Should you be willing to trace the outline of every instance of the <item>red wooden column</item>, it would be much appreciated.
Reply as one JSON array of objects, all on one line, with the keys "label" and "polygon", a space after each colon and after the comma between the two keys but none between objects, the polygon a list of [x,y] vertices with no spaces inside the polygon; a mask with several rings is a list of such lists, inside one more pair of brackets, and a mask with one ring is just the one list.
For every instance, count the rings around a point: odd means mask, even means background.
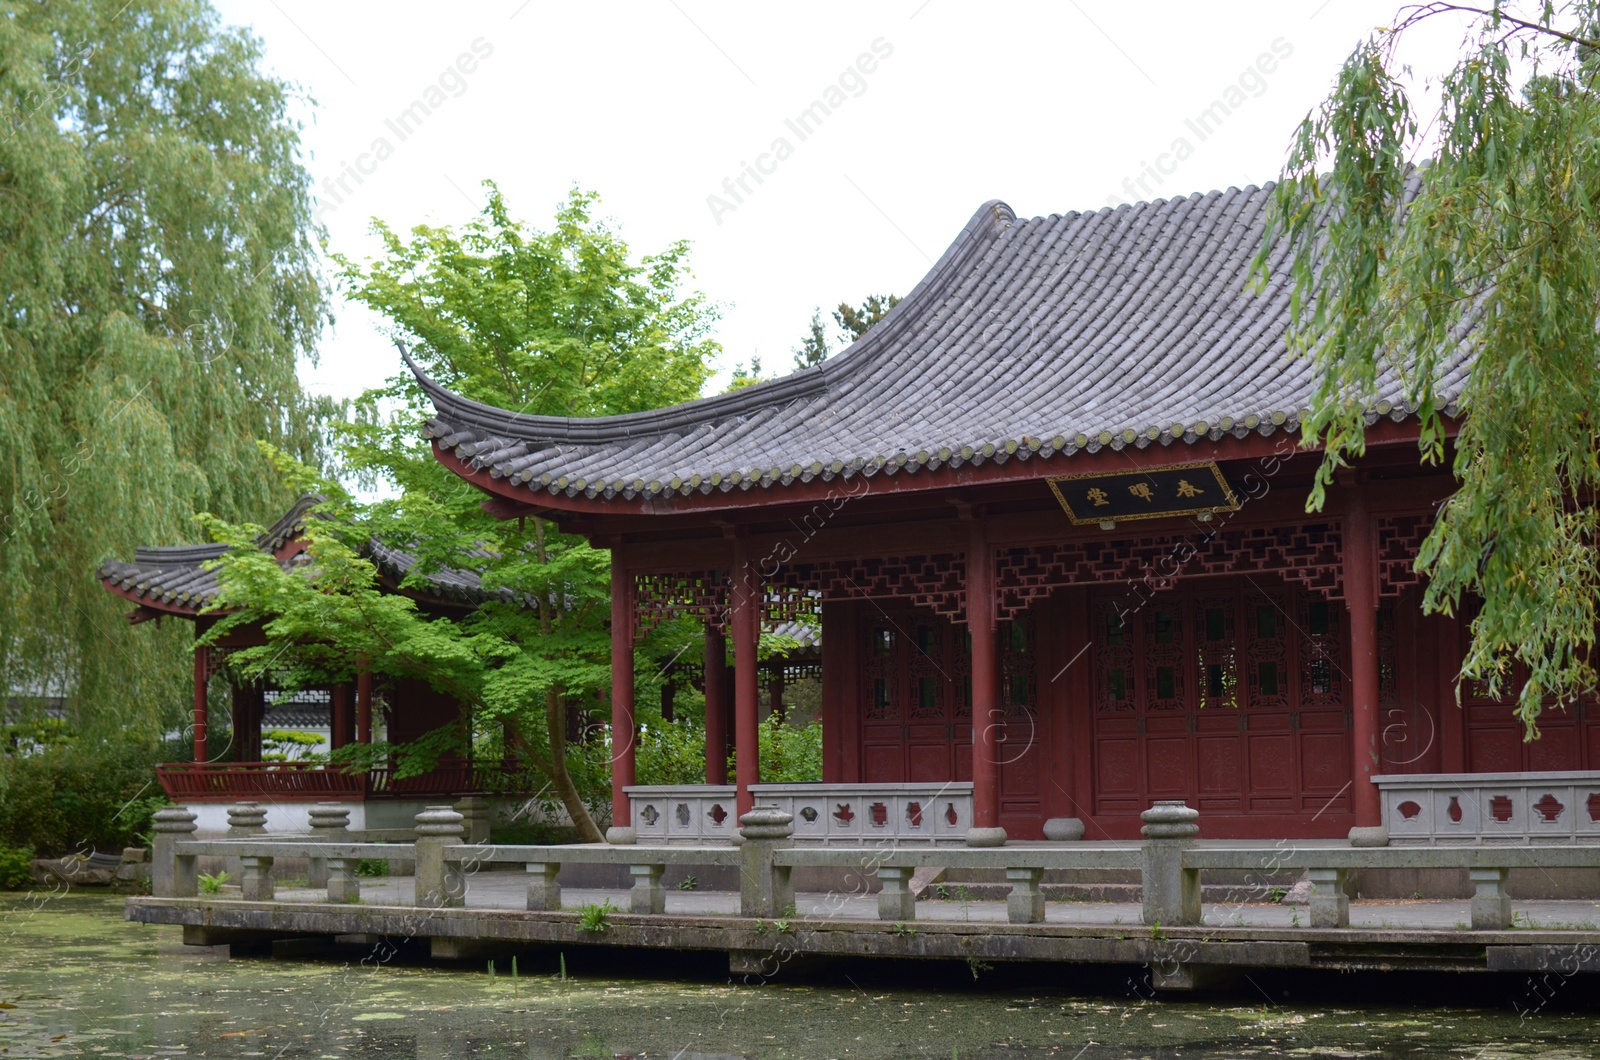
[{"label": "red wooden column", "polygon": [[704,678],[705,692],[705,734],[706,784],[723,785],[728,782],[727,767],[727,699],[724,673],[726,662],[726,640],[724,632],[708,621],[705,628]]},{"label": "red wooden column", "polygon": [[971,668],[973,706],[973,819],[965,840],[969,846],[1002,846],[1008,836],[999,823],[999,785],[998,744],[1000,720],[997,699],[995,610],[992,557],[983,513],[974,510],[969,517],[969,538],[966,556],[966,615],[972,643]]},{"label": "red wooden column", "polygon": [[[201,763],[208,761],[207,736],[207,690],[209,649],[202,645],[197,645],[194,652],[193,673],[193,690],[192,725],[194,762]],[[201,632],[197,627],[197,636]]]},{"label": "red wooden column", "polygon": [[[1353,799],[1356,822],[1351,838],[1357,840],[1357,830],[1374,829],[1381,825],[1380,791],[1369,779],[1381,769],[1379,698],[1380,688],[1377,634],[1378,584],[1377,544],[1374,524],[1361,493],[1362,483],[1358,480],[1352,484],[1351,499],[1344,518],[1343,541],[1343,574],[1345,598],[1349,613],[1351,658]],[[1371,832],[1363,836],[1369,843],[1379,838]]]},{"label": "red wooden column", "polygon": [[359,744],[369,745],[372,741],[372,675],[364,666],[357,672],[356,693],[356,739]]},{"label": "red wooden column", "polygon": [[760,782],[758,731],[759,692],[758,645],[762,604],[761,591],[756,570],[749,560],[747,539],[735,537],[734,549],[731,619],[734,639],[735,692],[736,796],[737,813],[741,816],[754,807],[750,786]]},{"label": "red wooden column", "polygon": [[634,841],[630,807],[625,788],[635,784],[634,646],[634,595],[633,578],[626,566],[620,545],[614,543],[611,550],[611,638],[612,688],[611,692],[612,768],[612,826],[607,835],[608,842],[629,843]]},{"label": "red wooden column", "polygon": [[330,690],[331,725],[330,744],[333,749],[339,749],[351,743],[353,738],[353,716],[351,686],[347,683],[340,683],[332,686]]}]

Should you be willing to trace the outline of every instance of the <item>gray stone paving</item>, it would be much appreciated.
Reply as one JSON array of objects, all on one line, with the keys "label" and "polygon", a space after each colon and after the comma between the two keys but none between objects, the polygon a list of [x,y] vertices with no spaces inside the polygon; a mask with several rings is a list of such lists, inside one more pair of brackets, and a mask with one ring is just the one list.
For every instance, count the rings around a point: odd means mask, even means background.
[{"label": "gray stone paving", "polygon": [[[1465,927],[1471,918],[1467,900],[1351,900],[1350,921],[1352,927],[1450,930]],[[1310,926],[1307,907],[1260,903],[1207,903],[1204,908],[1205,924],[1220,927],[1273,927]],[[1517,926],[1600,930],[1600,901],[1512,901]],[[1141,907],[1138,903],[1059,901],[1047,903],[1046,923],[1091,925],[1140,924]],[[525,903],[526,879],[521,873],[485,872],[470,877],[466,903],[469,908],[522,909]],[[803,892],[795,896],[798,916],[844,919],[876,919],[876,895]],[[1006,923],[1004,900],[929,900],[916,903],[917,919],[932,922]],[[666,914],[690,916],[735,916],[739,910],[736,891],[667,891]],[[373,905],[411,905],[414,881],[409,876],[361,880],[363,902]],[[627,889],[563,888],[562,903],[565,910],[608,900],[624,912],[628,906]],[[279,901],[324,901],[325,891],[279,886]]]}]

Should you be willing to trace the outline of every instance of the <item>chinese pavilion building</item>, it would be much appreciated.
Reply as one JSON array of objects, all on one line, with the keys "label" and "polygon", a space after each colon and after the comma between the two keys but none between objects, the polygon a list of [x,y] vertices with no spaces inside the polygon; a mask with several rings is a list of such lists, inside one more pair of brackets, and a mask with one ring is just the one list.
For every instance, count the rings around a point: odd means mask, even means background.
[{"label": "chinese pavilion building", "polygon": [[[229,679],[232,748],[214,746],[211,736],[209,690],[214,677],[225,669],[229,651],[267,643],[266,632],[258,622],[229,632],[215,644],[195,646],[192,720],[193,762],[159,764],[158,777],[169,799],[201,808],[207,827],[221,820],[205,806],[254,799],[286,804],[327,800],[352,803],[354,827],[410,826],[412,817],[426,802],[487,791],[502,791],[522,778],[505,774],[504,763],[476,764],[466,755],[442,758],[432,771],[399,779],[389,764],[358,773],[307,762],[262,760],[262,735],[275,693],[263,684]],[[299,700],[323,700],[327,704],[313,729],[328,727],[333,750],[351,743],[371,744],[377,731],[390,744],[404,744],[446,725],[470,726],[470,709],[421,680],[375,681],[372,674],[356,669],[355,681],[301,692]],[[228,552],[225,543],[139,548],[132,563],[106,561],[98,571],[104,587],[136,605],[127,617],[134,623],[170,618],[193,623],[198,640],[222,617],[213,610],[219,588],[214,564]],[[427,613],[458,617],[474,611],[488,596],[473,571],[443,570],[425,576],[423,589],[402,584],[416,560],[403,550],[372,539],[365,550],[385,591],[410,596]],[[256,544],[287,567],[299,562],[308,547],[303,531],[321,497],[307,494],[265,531]],[[216,761],[226,750],[232,760]]]},{"label": "chinese pavilion building", "polygon": [[[927,830],[981,845],[1040,836],[1049,819],[1078,818],[1091,838],[1134,837],[1152,800],[1181,799],[1200,809],[1207,837],[1336,837],[1385,825],[1399,838],[1549,826],[1569,838],[1600,830],[1600,712],[1584,703],[1546,713],[1542,739],[1526,743],[1509,707],[1456,687],[1466,623],[1422,612],[1415,556],[1453,482],[1448,472],[1418,463],[1418,421],[1390,379],[1371,410],[1366,454],[1311,515],[1304,504],[1320,454],[1301,450],[1299,424],[1315,383],[1309,363],[1287,353],[1288,289],[1245,290],[1271,192],[1254,188],[1026,220],[998,201],[985,204],[913,292],[852,347],[815,369],[660,411],[583,420],[526,416],[469,401],[419,375],[438,412],[425,428],[439,460],[487,494],[486,507],[506,518],[538,513],[612,551],[613,729],[633,729],[634,638],[666,614],[695,614],[706,624],[708,662],[733,645],[732,711],[738,766],[732,789],[710,750],[706,790],[745,811],[762,792],[756,750],[759,626],[809,612],[821,617],[825,780],[795,826],[846,835]],[[634,787],[630,740],[617,739],[613,809],[616,841],[645,836],[730,805]],[[718,682],[708,682],[708,743],[722,739]],[[1468,365],[1463,354],[1440,382],[1445,400],[1460,392]]]}]

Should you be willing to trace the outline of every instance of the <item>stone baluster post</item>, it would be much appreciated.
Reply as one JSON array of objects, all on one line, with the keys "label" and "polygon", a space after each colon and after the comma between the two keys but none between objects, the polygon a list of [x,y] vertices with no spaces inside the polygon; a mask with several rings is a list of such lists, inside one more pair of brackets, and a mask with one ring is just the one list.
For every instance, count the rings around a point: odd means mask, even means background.
[{"label": "stone baluster post", "polygon": [[526,908],[531,911],[561,911],[561,888],[557,878],[560,868],[558,862],[530,862],[525,864],[528,882],[527,889]]},{"label": "stone baluster post", "polygon": [[415,842],[415,906],[429,908],[459,907],[464,905],[465,883],[458,865],[447,864],[444,857],[444,847],[461,844],[464,835],[463,816],[448,806],[431,806],[415,816],[417,838]]},{"label": "stone baluster post", "polygon": [[490,837],[491,824],[490,807],[488,800],[481,796],[465,796],[458,800],[453,808],[463,816],[464,842],[471,844],[488,844]]},{"label": "stone baluster post", "polygon": [[1198,871],[1185,868],[1183,862],[1184,847],[1198,832],[1198,810],[1189,807],[1181,800],[1159,801],[1140,815],[1144,823],[1141,831],[1147,840],[1143,853],[1142,879],[1143,889],[1143,924],[1173,926],[1201,924],[1201,894]]},{"label": "stone baluster post", "polygon": [[794,892],[791,867],[774,864],[775,851],[789,846],[793,832],[793,815],[775,806],[756,806],[742,816],[740,834],[744,840],[741,846],[741,915],[747,917],[776,918],[790,916],[794,903]]},{"label": "stone baluster post", "polygon": [[[312,839],[321,842],[335,842],[348,840],[349,809],[338,802],[320,802],[313,805],[308,812]],[[329,860],[321,857],[311,857],[308,862],[308,873],[307,886],[314,888],[323,888],[329,886]]]},{"label": "stone baluster post", "polygon": [[180,856],[177,852],[177,844],[190,838],[197,829],[195,813],[185,808],[176,807],[159,810],[154,815],[152,854],[152,894],[159,897],[194,897],[199,892],[195,857],[191,855]]},{"label": "stone baluster post", "polygon": [[248,901],[272,901],[274,897],[274,883],[271,875],[274,862],[273,857],[261,856],[244,856],[239,859],[242,871],[240,882],[242,898]]},{"label": "stone baluster post", "polygon": [[245,801],[232,806],[227,810],[229,826],[227,833],[227,839],[250,838],[266,834],[267,808],[260,803],[251,801]]},{"label": "stone baluster post", "polygon": [[357,858],[330,857],[325,860],[327,880],[326,884],[328,901],[334,903],[351,903],[360,901],[359,878],[354,874],[358,862]]},{"label": "stone baluster post", "polygon": [[1014,867],[1005,869],[1006,880],[1012,885],[1007,897],[1007,911],[1009,923],[1044,923],[1046,915],[1045,900],[1041,885],[1045,869],[1037,867]]},{"label": "stone baluster post", "polygon": [[1509,897],[1505,889],[1508,872],[1507,868],[1469,868],[1468,875],[1474,890],[1470,905],[1471,926],[1475,930],[1506,930],[1512,925],[1512,911]]}]

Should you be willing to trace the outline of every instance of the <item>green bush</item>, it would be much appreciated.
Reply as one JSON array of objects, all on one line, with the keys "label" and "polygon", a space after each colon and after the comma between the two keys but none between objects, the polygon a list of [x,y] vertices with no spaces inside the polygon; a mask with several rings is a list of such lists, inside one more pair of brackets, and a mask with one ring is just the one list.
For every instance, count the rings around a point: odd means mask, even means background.
[{"label": "green bush", "polygon": [[636,779],[640,785],[668,785],[705,783],[705,734],[703,728],[685,720],[670,722],[648,721],[640,726],[636,757]]},{"label": "green bush", "polygon": [[[758,728],[759,763],[761,780],[767,783],[795,783],[818,782],[822,781],[823,753],[822,725],[819,720],[803,726],[794,726],[777,716],[770,716]],[[729,777],[736,776],[736,753],[729,756]]]},{"label": "green bush", "polygon": [[0,842],[0,889],[17,889],[25,887],[31,882],[29,864],[33,857],[33,849],[29,847],[15,848]]},{"label": "green bush", "polygon": [[123,741],[92,744],[74,742],[50,747],[38,754],[0,759],[0,845],[35,848],[41,856],[58,856],[90,850],[117,851],[126,846],[144,845],[154,811],[167,804],[153,771],[159,750],[152,744]]}]

